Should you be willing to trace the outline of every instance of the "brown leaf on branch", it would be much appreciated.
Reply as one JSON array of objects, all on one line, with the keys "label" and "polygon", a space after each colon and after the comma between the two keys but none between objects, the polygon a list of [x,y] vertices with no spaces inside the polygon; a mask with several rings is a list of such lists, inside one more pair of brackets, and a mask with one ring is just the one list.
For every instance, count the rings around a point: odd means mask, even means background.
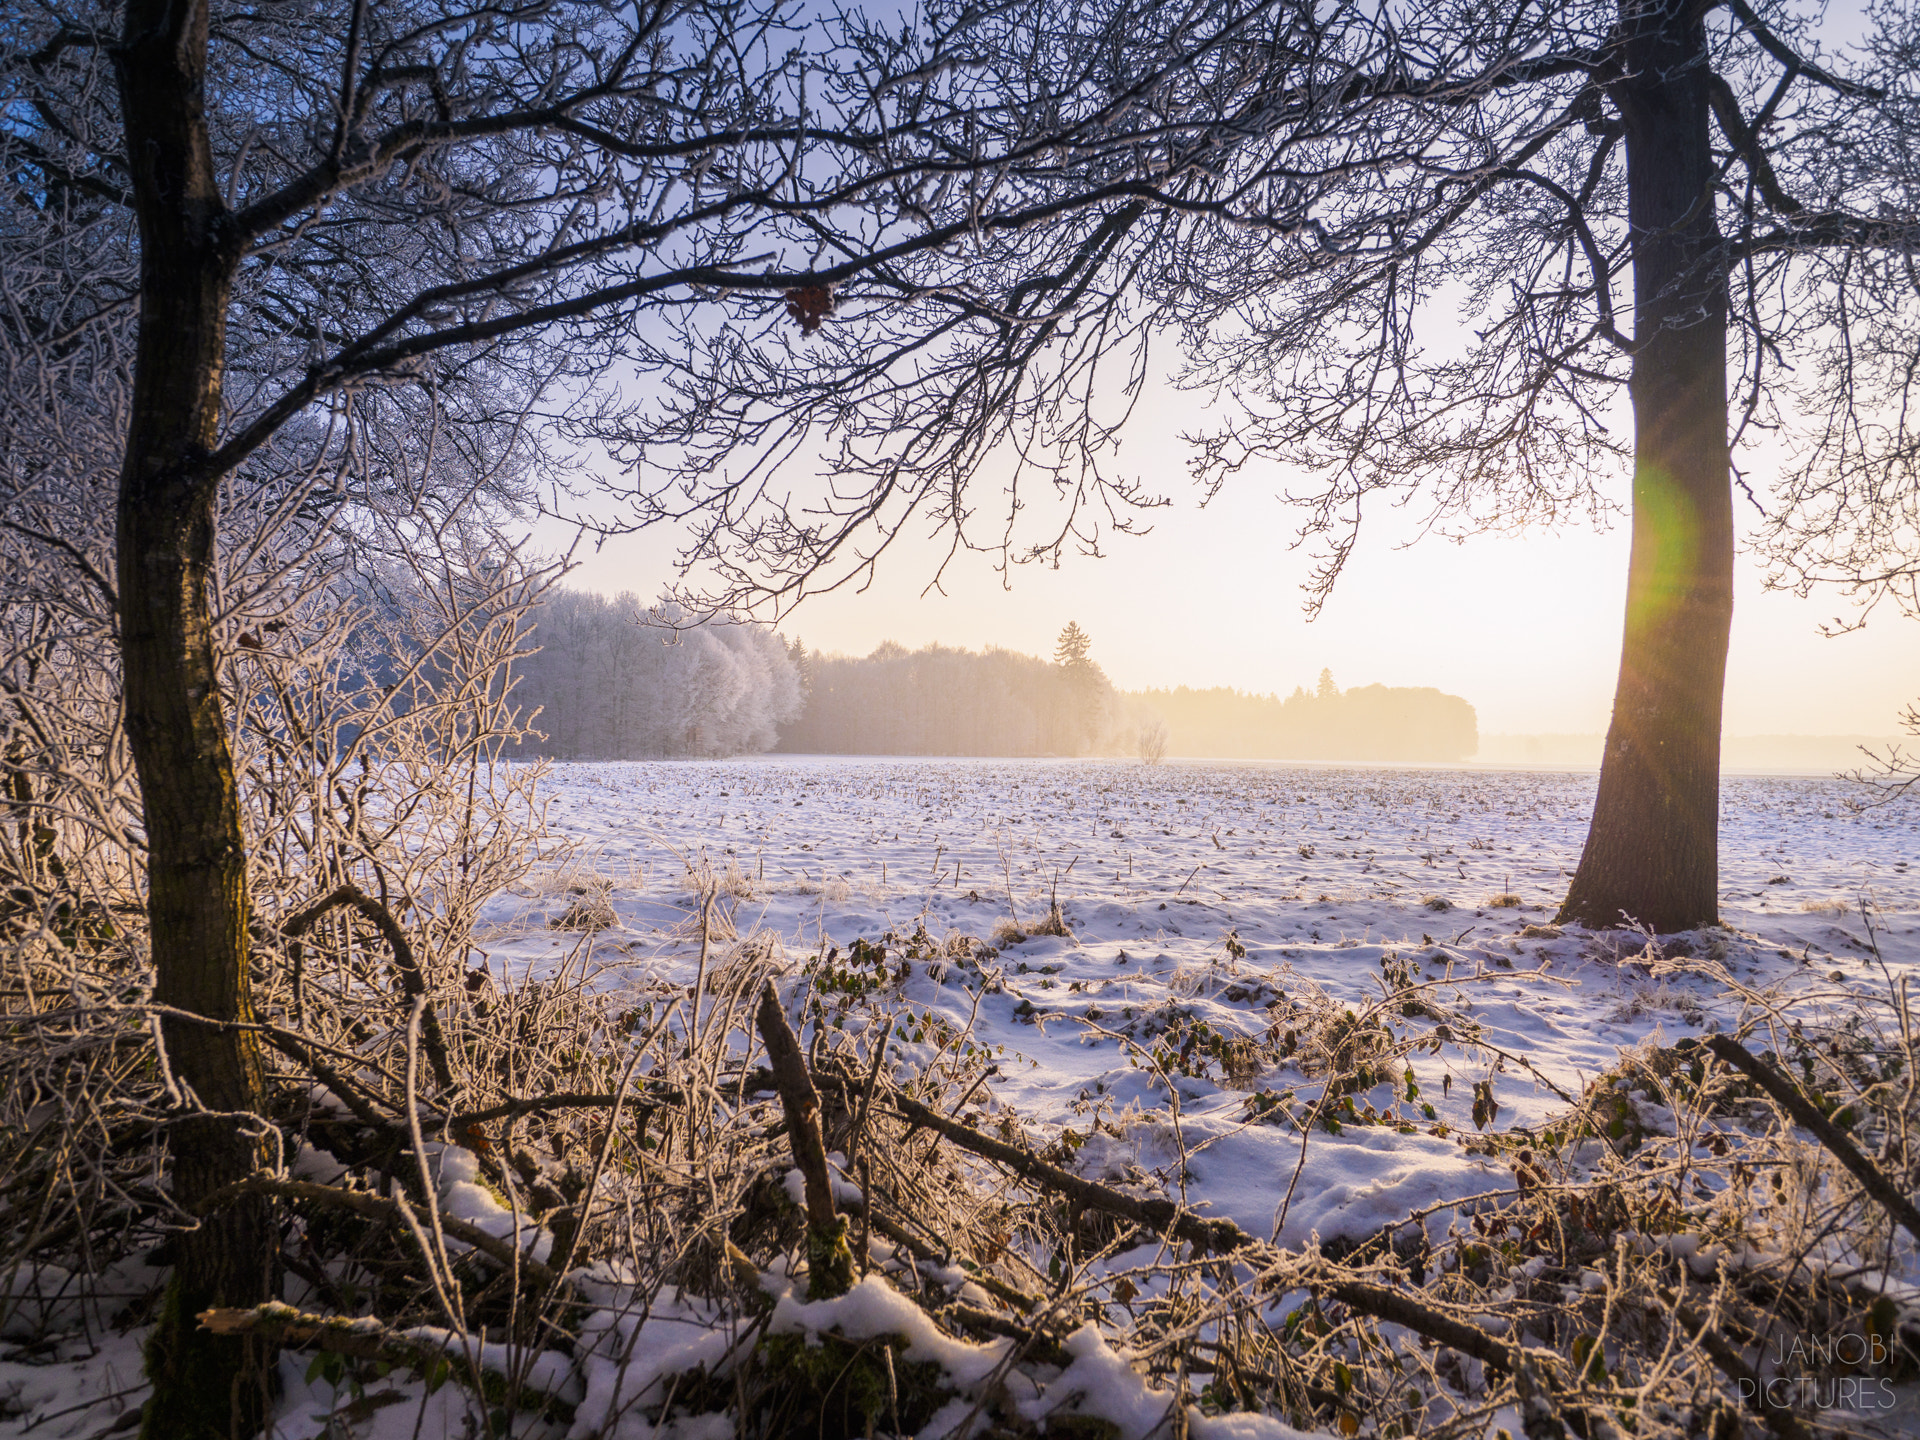
[{"label": "brown leaf on branch", "polygon": [[787,314],[798,324],[805,335],[812,335],[820,329],[825,319],[834,313],[835,299],[832,287],[826,284],[813,284],[787,291],[785,295]]}]

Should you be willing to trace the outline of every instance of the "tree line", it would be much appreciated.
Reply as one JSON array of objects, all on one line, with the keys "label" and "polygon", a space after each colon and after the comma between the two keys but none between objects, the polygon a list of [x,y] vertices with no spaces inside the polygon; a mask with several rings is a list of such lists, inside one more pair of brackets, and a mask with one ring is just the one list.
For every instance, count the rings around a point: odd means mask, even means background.
[{"label": "tree line", "polygon": [[814,653],[761,625],[724,616],[695,616],[671,599],[644,606],[631,592],[614,597],[556,588],[527,612],[523,656],[516,665],[511,694],[528,727],[519,753],[573,760],[709,757],[766,752],[1026,756],[1088,754],[1125,743],[1127,707],[1088,652],[1089,640],[1075,623],[1065,628],[1053,661],[992,647],[978,652],[935,644],[914,652],[888,641],[864,657]]},{"label": "tree line", "polygon": [[758,624],[693,616],[669,599],[647,607],[629,592],[612,598],[565,589],[555,591],[532,611],[527,637],[530,652],[520,664],[514,694],[531,726],[521,751],[563,759],[631,759],[680,756],[715,757],[773,749],[781,729],[802,715],[800,669],[779,637]]},{"label": "tree line", "polygon": [[1471,757],[1478,745],[1477,717],[1470,702],[1432,688],[1370,685],[1341,690],[1324,669],[1314,691],[1297,686],[1290,696],[1244,692],[1230,687],[1118,690],[1093,661],[1081,669],[994,647],[977,652],[934,644],[914,651],[888,641],[865,657],[807,654],[798,645],[806,700],[798,718],[781,730],[777,749],[785,753],[1022,756],[1144,753],[1143,737],[1164,726],[1166,754],[1195,757],[1452,762]]},{"label": "tree line", "polygon": [[1161,717],[1168,727],[1170,752],[1181,756],[1346,761],[1456,762],[1472,757],[1478,749],[1477,716],[1469,701],[1431,687],[1389,687],[1378,683],[1340,690],[1325,669],[1314,691],[1299,686],[1289,695],[1247,693],[1229,687],[1153,689],[1130,693],[1128,701]]},{"label": "tree line", "polygon": [[1261,695],[1224,687],[1119,691],[1091,655],[1091,638],[1074,621],[1061,631],[1052,660],[994,646],[975,651],[936,643],[912,651],[890,640],[863,657],[818,653],[754,623],[694,616],[669,599],[645,607],[631,592],[610,599],[590,592],[555,590],[532,609],[513,693],[530,727],[521,752],[572,760],[709,757],[760,752],[1029,757],[1138,753],[1143,732],[1164,724],[1169,753],[1186,756],[1315,760],[1458,761],[1475,753],[1476,715],[1468,701],[1433,689],[1368,685],[1342,691],[1324,669],[1314,691]]},{"label": "tree line", "polygon": [[1087,754],[1114,749],[1124,724],[1125,706],[1101,668],[1087,657],[1084,634],[1070,624],[1054,662],[992,646],[978,652],[934,644],[912,651],[888,641],[865,657],[800,653],[806,700],[802,713],[781,731],[777,749],[790,753],[1034,756]]}]

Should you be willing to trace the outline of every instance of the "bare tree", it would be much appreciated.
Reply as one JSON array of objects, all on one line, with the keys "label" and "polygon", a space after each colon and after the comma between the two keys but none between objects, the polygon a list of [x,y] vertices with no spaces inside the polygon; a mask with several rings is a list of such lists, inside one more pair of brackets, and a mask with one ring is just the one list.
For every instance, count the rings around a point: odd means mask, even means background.
[{"label": "bare tree", "polygon": [[[1897,397],[1913,351],[1913,19],[1903,10],[1874,11],[1874,43],[1830,60],[1792,11],[1740,1],[1564,0],[1516,8],[1107,3],[1073,9],[1031,0],[913,42],[928,81],[902,109],[950,124],[897,204],[906,221],[983,220],[974,243],[890,265],[845,295],[811,352],[695,334],[699,374],[652,436],[679,431],[682,451],[649,456],[669,481],[640,513],[705,517],[691,560],[715,567],[728,597],[800,595],[866,573],[894,535],[925,525],[1008,563],[1097,548],[1155,498],[1118,467],[1114,448],[1134,399],[1155,373],[1148,341],[1176,334],[1190,358],[1180,378],[1217,396],[1229,418],[1196,439],[1195,473],[1210,488],[1264,461],[1287,463],[1321,561],[1309,588],[1311,610],[1339,577],[1368,507],[1420,503],[1427,527],[1454,534],[1603,517],[1619,505],[1608,487],[1631,461],[1633,544],[1621,668],[1592,829],[1563,911],[1567,920],[1684,929],[1716,918],[1718,742],[1733,577],[1735,452],[1791,423],[1809,459],[1769,502],[1782,524],[1823,502],[1806,476],[1895,476],[1914,447],[1905,409],[1876,409],[1874,426],[1846,424],[1863,381]],[[824,436],[835,484],[797,500],[779,461]],[[995,235],[994,213],[1096,195],[1041,234]],[[991,188],[941,171],[998,146]],[[1863,519],[1899,513],[1854,482],[1844,498]],[[990,468],[1006,494],[992,505],[973,482]],[[876,57],[905,42],[874,31],[865,41]]]},{"label": "bare tree", "polygon": [[[114,566],[92,576],[116,612],[126,737],[137,777],[152,955],[169,1059],[195,1110],[172,1130],[172,1191],[183,1213],[270,1162],[271,1142],[248,961],[253,918],[245,827],[221,663],[226,644],[215,580],[222,518],[237,501],[321,518],[338,509],[343,492],[437,516],[436,544],[459,541],[462,491],[424,495],[466,465],[475,495],[513,451],[541,478],[537,423],[619,410],[619,378],[655,354],[646,313],[749,287],[813,326],[832,305],[831,277],[817,275],[818,236],[877,183],[897,129],[886,94],[898,77],[817,52],[781,5],[680,0],[623,11],[585,0],[526,8],[433,0],[390,6],[335,0],[290,11],[209,0],[76,2],[9,14],[0,33],[8,277],[20,252],[97,271],[95,256],[53,253],[85,224],[105,228],[109,270],[6,320],[17,353],[63,358],[113,315],[131,324],[123,425],[109,460],[118,473]],[[180,1238],[176,1275],[150,1354],[155,1383],[148,1434],[195,1438],[257,1428],[265,1411],[261,1340],[196,1331],[201,1310],[273,1298],[278,1244],[270,1199],[249,1192],[205,1215]],[[956,221],[877,244],[895,257],[978,228]]]},{"label": "bare tree", "polygon": [[1151,766],[1158,765],[1164,759],[1170,739],[1168,728],[1164,720],[1155,717],[1142,722],[1137,733],[1137,752],[1142,763]]}]

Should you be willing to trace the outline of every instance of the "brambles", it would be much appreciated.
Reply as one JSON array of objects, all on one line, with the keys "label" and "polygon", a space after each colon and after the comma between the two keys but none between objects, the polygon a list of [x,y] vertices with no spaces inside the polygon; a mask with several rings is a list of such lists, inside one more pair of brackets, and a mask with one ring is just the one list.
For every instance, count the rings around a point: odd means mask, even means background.
[{"label": "brambles", "polygon": [[1177,1010],[1157,1032],[1149,1016],[1134,1033],[1154,1035],[1149,1052],[1154,1064],[1164,1073],[1205,1078],[1215,1073],[1226,1084],[1243,1084],[1263,1069],[1259,1047],[1253,1038],[1224,1034],[1205,1021],[1179,1014]]},{"label": "brambles", "polygon": [[[1645,1045],[1559,1101],[1511,1047],[1512,1013],[1581,985],[1616,985],[1612,959],[1558,978],[1580,935],[1509,971],[1517,934],[1481,944],[1355,945],[1356,926],[1300,909],[1301,928],[1328,927],[1306,961],[1255,912],[1171,894],[1188,869],[1114,918],[1083,890],[1071,905],[1082,938],[1003,958],[963,929],[967,889],[839,945],[727,895],[722,860],[650,891],[602,854],[591,865],[557,854],[525,886],[539,903],[484,931],[492,965],[465,955],[460,931],[417,899],[391,907],[417,954],[456,1084],[437,1083],[389,942],[362,911],[330,911],[300,938],[303,1020],[291,1024],[291,990],[267,985],[276,1037],[273,1127],[291,1158],[273,1197],[290,1236],[286,1313],[248,1319],[282,1337],[340,1427],[383,1390],[481,1418],[561,1421],[598,1440],[621,1425],[723,1416],[740,1433],[910,1431],[949,1405],[976,1408],[990,1435],[1097,1426],[1063,1375],[1082,1358],[1155,1412],[1261,1414],[1334,1435],[1481,1431],[1505,1407],[1596,1434],[1628,1408],[1647,1440],[1755,1432],[1715,1346],[1764,1359],[1782,1333],[1883,1336],[1887,1362],[1848,1383],[1908,1373],[1913,1321],[1853,1276],[1907,1246],[1867,1197],[1760,1094],[1697,1047]],[[170,1108],[131,969],[112,975],[107,951],[39,954],[37,1020],[14,987],[8,1026],[41,1026],[40,1078],[10,1070],[8,1091],[75,1111],[36,1135],[24,1102],[1,1113],[0,1158],[36,1202],[55,1191],[46,1230],[16,1201],[3,1215],[18,1256],[4,1324],[53,1337],[74,1322],[73,1279],[124,1295],[88,1318],[141,1324],[157,1304],[145,1257],[176,1220],[149,1179]],[[1714,935],[1640,954],[1669,1011],[1713,988],[1750,1007],[1745,1041],[1889,1167],[1907,1142],[1905,1052],[1896,1012],[1788,964],[1827,997],[1809,1008],[1741,989],[1751,961],[1738,937]],[[753,998],[773,979],[817,1093],[832,1245],[814,1243],[785,1117],[750,1029]],[[987,1028],[1012,1051],[1085,1044],[1084,1092],[1053,1107]],[[1265,1226],[1298,1158],[1301,1207],[1340,1187],[1362,1198],[1353,1225]],[[545,927],[596,875],[630,929],[568,938]],[[1281,1155],[1252,1210],[1222,1213],[1222,1168]],[[851,1288],[838,1300],[807,1301],[812,1274],[844,1259]],[[1399,1199],[1393,1177],[1424,1168],[1468,1177]],[[662,953],[618,971],[644,924],[650,906]],[[54,1041],[91,1061],[55,1090]],[[56,1190],[46,1156],[63,1155],[89,1185]],[[73,1028],[76,982],[104,1044]],[[1793,1376],[1830,1385],[1839,1371],[1812,1357]],[[436,1350],[407,1346],[424,1327],[457,1338]],[[770,863],[760,895],[795,894]],[[385,812],[378,771],[360,803]],[[533,973],[507,959],[552,952]],[[1855,1257],[1819,1270],[1799,1255]],[[1503,1367],[1517,1340],[1528,1375]]]},{"label": "brambles", "polygon": [[[1376,1002],[1339,1005],[1296,979],[1275,975],[1264,1036],[1229,1036],[1187,1003],[1135,1016],[1133,1041],[1160,1074],[1233,1079],[1290,1069],[1296,1078],[1248,1094],[1246,1119],[1287,1128],[1303,1146],[1366,1146],[1412,1132],[1465,1146],[1490,1174],[1484,1194],[1308,1250],[1287,1250],[1171,1205],[1154,1164],[1179,1142],[1146,1117],[1092,1109],[1081,1123],[1037,1130],[982,1089],[996,1061],[973,1033],[903,995],[923,968],[948,965],[947,985],[979,984],[976,943],[916,930],[828,949],[787,981],[780,1002],[803,1012],[799,1054],[812,1080],[835,1228],[852,1260],[845,1296],[802,1303],[812,1247],[782,1122],[738,997],[710,991],[696,1037],[686,995],[597,995],[581,969],[539,985],[498,985],[471,1002],[435,991],[464,1098],[408,1092],[378,1063],[340,1071],[338,1099],[289,1086],[275,1123],[300,1146],[300,1170],[334,1177],[286,1190],[301,1238],[288,1252],[306,1296],[293,1310],[236,1323],[277,1325],[287,1343],[320,1347],[307,1366],[346,1403],[385,1383],[453,1387],[479,1408],[614,1427],[575,1379],[628,1353],[622,1335],[712,1337],[623,1391],[624,1412],[656,1425],[672,1414],[726,1413],[745,1430],[909,1431],[954,1402],[1015,1433],[1017,1392],[1059,1406],[1048,1433],[1093,1421],[1055,1377],[1089,1346],[1124,1348],[1134,1359],[1113,1372],[1172,1401],[1184,1371],[1193,1413],[1268,1413],[1303,1428],[1414,1435],[1435,1422],[1528,1403],[1577,1431],[1632,1405],[1643,1434],[1670,1438],[1746,1427],[1725,1347],[1755,1354],[1778,1333],[1874,1335],[1885,1359],[1855,1374],[1861,1385],[1915,1373],[1916,1320],[1870,1287],[1796,1260],[1813,1246],[1883,1247],[1885,1221],[1751,1086],[1696,1045],[1633,1050],[1564,1109],[1516,1127],[1494,1071],[1470,1081],[1476,1134],[1434,1124],[1422,1057],[1490,1064],[1481,1034],[1451,995],[1481,980],[1422,981],[1417,954],[1383,955]],[[1782,1029],[1778,1065],[1829,1115],[1881,1151],[1913,1121],[1904,1082],[1912,1058],[1885,1017],[1868,1012]],[[455,1319],[506,1337],[499,1361],[399,1338]],[[156,1092],[138,1067],[93,1073],[86,1102],[99,1117]],[[96,1210],[95,1237],[123,1226],[129,1256],[165,1217],[150,1190],[148,1214]],[[1839,1371],[1804,1345],[1787,1378],[1829,1385]],[[429,1248],[366,1212],[410,1204]],[[410,1104],[427,1132],[424,1161],[403,1131]],[[1493,1364],[1515,1339],[1526,1349],[1526,1373]],[[1383,1324],[1427,1337],[1420,1347],[1383,1344]],[[510,1237],[460,1249],[468,1223]],[[12,1311],[58,1319],[15,1287]],[[395,1201],[353,1182],[393,1175]],[[1270,1324],[1258,1320],[1276,1292],[1295,1297]],[[378,1315],[380,1326],[343,1327],[328,1316]],[[522,1278],[508,1275],[517,1208]],[[383,1053],[363,1007],[361,1044]],[[1411,999],[1448,1019],[1403,1013]]]}]

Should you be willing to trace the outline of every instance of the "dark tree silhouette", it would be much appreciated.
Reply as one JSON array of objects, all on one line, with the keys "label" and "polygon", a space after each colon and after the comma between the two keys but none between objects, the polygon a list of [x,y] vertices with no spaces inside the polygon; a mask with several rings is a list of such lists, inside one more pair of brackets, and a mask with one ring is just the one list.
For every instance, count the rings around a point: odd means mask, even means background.
[{"label": "dark tree silhouette", "polygon": [[1057,638],[1054,663],[1069,670],[1081,669],[1090,664],[1091,640],[1075,621],[1069,621]]},{"label": "dark tree silhouette", "polygon": [[1111,690],[1103,671],[1090,657],[1091,639],[1074,621],[1069,621],[1057,638],[1054,662],[1065,682],[1062,708],[1057,718],[1058,748],[1069,754],[1080,754],[1097,739],[1104,725],[1104,703]]}]

